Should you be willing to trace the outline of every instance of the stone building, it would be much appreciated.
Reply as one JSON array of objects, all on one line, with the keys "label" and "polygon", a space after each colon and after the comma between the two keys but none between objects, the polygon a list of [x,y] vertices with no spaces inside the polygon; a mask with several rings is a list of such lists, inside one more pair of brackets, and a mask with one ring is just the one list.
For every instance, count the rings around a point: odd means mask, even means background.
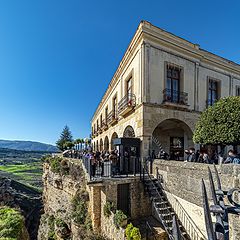
[{"label": "stone building", "polygon": [[137,137],[141,139],[141,152],[143,157],[148,155],[153,148],[158,152],[162,149],[168,153],[179,151],[183,158],[183,149],[193,146],[192,137],[195,125],[200,113],[209,105],[211,105],[220,98],[232,95],[240,95],[240,66],[235,63],[200,48],[200,46],[172,34],[157,27],[146,21],[142,21],[139,26],[124,55],[104,95],[95,112],[91,122],[92,130],[92,145],[94,150],[107,150],[113,148],[112,142],[115,137]]}]

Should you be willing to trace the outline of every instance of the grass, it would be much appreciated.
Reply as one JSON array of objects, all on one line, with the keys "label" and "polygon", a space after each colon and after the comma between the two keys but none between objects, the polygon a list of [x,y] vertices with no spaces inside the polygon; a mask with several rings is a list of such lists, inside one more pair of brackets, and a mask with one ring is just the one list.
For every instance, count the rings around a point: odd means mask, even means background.
[{"label": "grass", "polygon": [[0,166],[0,171],[2,171],[6,174],[5,175],[10,177],[22,183],[41,191],[42,189],[42,179],[41,181],[42,175],[42,164],[40,161],[38,162],[23,164],[17,164],[11,163],[3,165]]}]

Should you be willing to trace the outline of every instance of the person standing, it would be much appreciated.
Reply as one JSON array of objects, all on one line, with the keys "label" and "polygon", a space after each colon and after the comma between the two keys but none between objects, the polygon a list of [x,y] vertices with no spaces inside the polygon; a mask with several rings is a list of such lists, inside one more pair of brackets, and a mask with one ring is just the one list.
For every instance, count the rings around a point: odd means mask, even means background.
[{"label": "person standing", "polygon": [[196,161],[196,157],[195,150],[194,148],[190,148],[189,150],[189,154],[187,158],[187,161],[190,162],[195,162]]}]

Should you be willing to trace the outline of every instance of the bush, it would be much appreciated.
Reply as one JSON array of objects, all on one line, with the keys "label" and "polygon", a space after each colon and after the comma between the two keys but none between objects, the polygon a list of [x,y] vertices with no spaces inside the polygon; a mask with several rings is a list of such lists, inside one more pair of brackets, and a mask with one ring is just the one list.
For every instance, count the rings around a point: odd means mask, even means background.
[{"label": "bush", "polygon": [[55,223],[57,227],[64,228],[68,228],[68,226],[62,219],[58,218],[56,220],[55,218]]},{"label": "bush", "polygon": [[128,223],[126,230],[125,229],[125,234],[127,238],[127,240],[141,240],[141,236],[139,228],[134,227],[132,223],[130,223],[129,225]]},{"label": "bush", "polygon": [[115,213],[116,209],[113,203],[109,201],[107,201],[104,206],[103,210],[104,212],[104,216],[109,217],[111,214],[111,212]]},{"label": "bush", "polygon": [[62,158],[58,157],[53,157],[49,159],[50,167],[51,167],[51,171],[55,173],[60,173],[61,171],[61,164],[60,164],[62,160]]},{"label": "bush", "polygon": [[56,238],[54,226],[55,219],[53,215],[52,215],[48,217],[48,229],[49,227],[48,234],[48,240],[55,240]]},{"label": "bush", "polygon": [[131,239],[134,240],[141,240],[141,236],[139,228],[134,227],[131,232]]},{"label": "bush", "polygon": [[24,219],[22,215],[16,210],[8,207],[1,207],[0,210],[0,239],[19,239],[21,235],[23,227],[24,227]]},{"label": "bush", "polygon": [[72,203],[73,213],[72,212],[73,221],[78,224],[84,224],[86,220],[87,214],[87,199],[86,194],[82,192],[82,195],[81,193],[74,195],[76,196],[72,199]]},{"label": "bush", "polygon": [[125,220],[127,220],[127,216],[120,210],[117,210],[115,214],[114,213],[114,217],[113,220],[116,227],[119,228],[121,227]]},{"label": "bush", "polygon": [[134,227],[132,223],[130,223],[129,225],[128,223],[126,230],[125,229],[125,234],[127,238],[127,240],[131,240],[131,234],[132,230]]}]

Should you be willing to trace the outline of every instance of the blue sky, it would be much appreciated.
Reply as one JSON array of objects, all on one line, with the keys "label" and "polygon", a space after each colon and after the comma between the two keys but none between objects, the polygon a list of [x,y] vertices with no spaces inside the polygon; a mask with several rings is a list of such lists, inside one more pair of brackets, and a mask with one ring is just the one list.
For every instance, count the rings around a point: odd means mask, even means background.
[{"label": "blue sky", "polygon": [[239,49],[240,37],[240,17],[239,13],[240,5],[237,1],[179,1],[175,0],[167,1],[155,0],[157,1],[125,0],[118,1],[94,0],[85,1],[77,0],[43,0],[39,1],[25,0],[1,0],[0,6],[0,139],[10,139],[33,140],[49,143],[55,143],[63,127],[68,124],[75,138],[87,136],[90,132],[90,120],[133,35],[142,19],[149,21],[153,24],[195,43],[199,43],[201,47],[234,61],[240,63],[240,53]]}]

